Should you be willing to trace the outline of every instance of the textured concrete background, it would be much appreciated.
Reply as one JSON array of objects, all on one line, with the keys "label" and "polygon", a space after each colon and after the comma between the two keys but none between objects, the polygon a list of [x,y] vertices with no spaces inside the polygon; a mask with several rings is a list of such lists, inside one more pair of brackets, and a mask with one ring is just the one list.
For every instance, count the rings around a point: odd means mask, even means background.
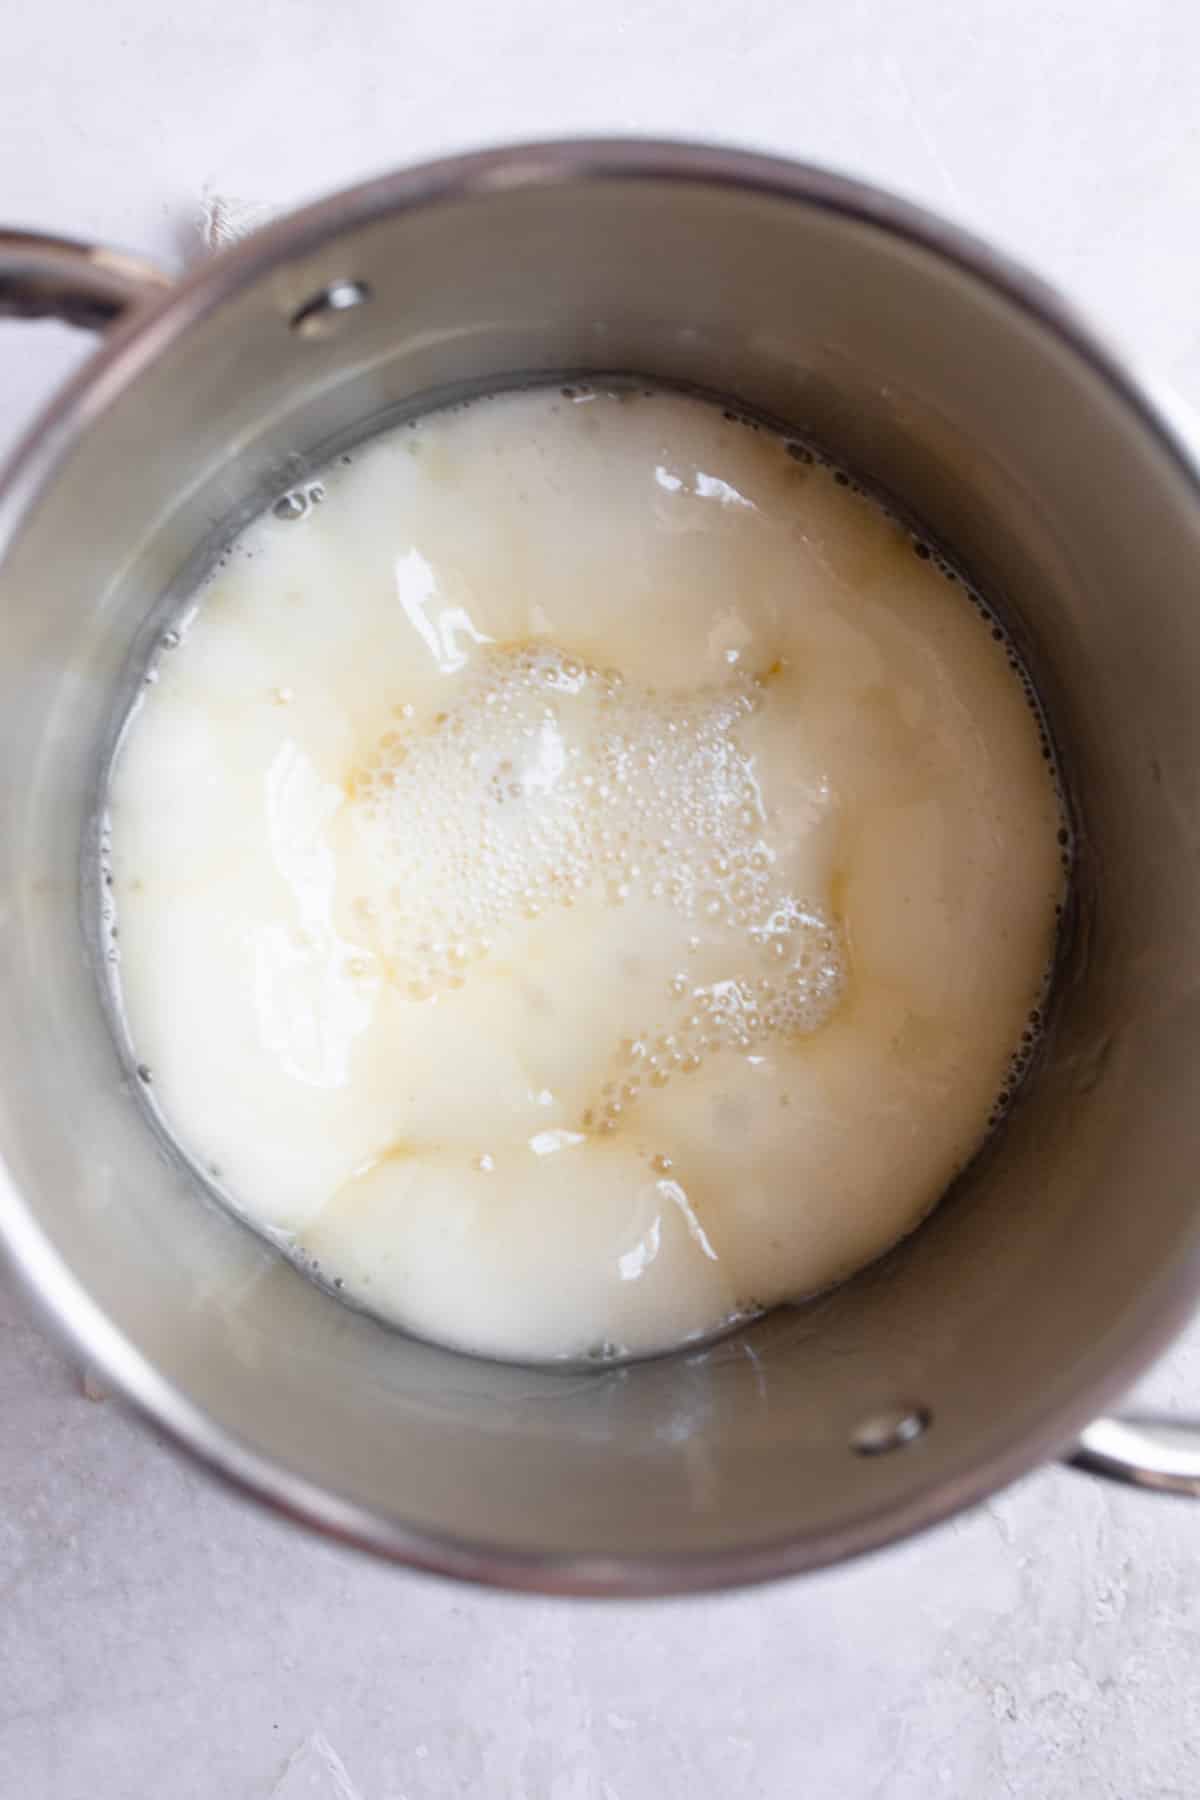
[{"label": "textured concrete background", "polygon": [[[722,1600],[613,1607],[504,1599],[379,1569],[260,1516],[181,1465],[107,1403],[94,1404],[0,1279],[0,1798],[19,1800],[686,1800],[861,1799],[1194,1800],[1200,1785],[1200,1507],[1136,1496],[1050,1470],[931,1537],[839,1572]],[[1032,260],[1200,406],[1198,11],[1189,1],[904,0],[890,7],[791,0],[617,0],[594,10],[540,0],[414,6],[395,0],[215,1],[190,13],[146,0],[45,0],[6,11],[0,65],[0,217],[108,239],[176,261],[193,250],[203,190],[289,203],[395,162],[500,137],[610,129],[726,137],[827,161],[902,188]],[[81,347],[54,327],[0,330],[0,452]],[[1200,1410],[1200,1333],[1153,1377],[1153,1397]]]}]

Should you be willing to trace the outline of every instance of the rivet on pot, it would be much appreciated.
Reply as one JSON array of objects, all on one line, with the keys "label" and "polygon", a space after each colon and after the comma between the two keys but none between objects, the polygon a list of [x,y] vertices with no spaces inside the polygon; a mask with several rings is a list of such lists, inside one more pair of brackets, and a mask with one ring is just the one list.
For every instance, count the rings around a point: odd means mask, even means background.
[{"label": "rivet on pot", "polygon": [[314,295],[297,310],[290,321],[290,328],[299,335],[312,339],[330,336],[338,327],[344,314],[366,303],[372,297],[367,284],[357,281],[343,280],[334,282]]},{"label": "rivet on pot", "polygon": [[922,1436],[931,1422],[931,1413],[925,1407],[896,1407],[868,1415],[851,1433],[850,1444],[855,1453],[866,1456],[884,1454],[914,1442]]}]

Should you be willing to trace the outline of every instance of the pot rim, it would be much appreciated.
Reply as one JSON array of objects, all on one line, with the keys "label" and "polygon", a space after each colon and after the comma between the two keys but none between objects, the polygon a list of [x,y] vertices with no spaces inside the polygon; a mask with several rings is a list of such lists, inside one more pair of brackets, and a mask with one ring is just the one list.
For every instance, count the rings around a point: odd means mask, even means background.
[{"label": "pot rim", "polygon": [[[790,202],[860,223],[917,247],[980,283],[1089,368],[1172,464],[1200,510],[1200,444],[1181,405],[1132,368],[1051,286],[964,229],[873,185],[802,162],[734,148],[673,140],[585,138],[526,143],[443,158],[377,177],[302,207],[198,264],[165,292],[132,308],[35,421],[0,474],[0,555],[79,438],[141,373],[238,289],[327,244],[340,231],[406,212],[512,190],[607,180],[700,184]],[[91,1297],[45,1233],[0,1161],[0,1237],[53,1328],[168,1441],[245,1493],[333,1538],[411,1567],[495,1587],[551,1594],[634,1598],[709,1591],[757,1583],[843,1561],[945,1520],[1062,1451],[1169,1344],[1194,1308],[1200,1287],[1200,1243],[1180,1256],[1127,1322],[1118,1354],[1067,1397],[1049,1401],[966,1475],[932,1481],[901,1503],[876,1507],[825,1533],[716,1552],[618,1557],[505,1550],[404,1525],[377,1510],[338,1497],[229,1432],[156,1370]]]}]

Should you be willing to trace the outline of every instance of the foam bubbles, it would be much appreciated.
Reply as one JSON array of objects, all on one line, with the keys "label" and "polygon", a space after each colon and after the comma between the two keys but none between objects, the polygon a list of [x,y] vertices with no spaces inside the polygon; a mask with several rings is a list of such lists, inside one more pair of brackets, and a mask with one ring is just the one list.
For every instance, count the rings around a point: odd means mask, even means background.
[{"label": "foam bubbles", "polygon": [[781,876],[750,753],[739,731],[765,699],[762,681],[733,668],[722,684],[663,695],[557,646],[531,642],[481,653],[453,703],[422,720],[399,708],[350,783],[355,823],[386,886],[387,906],[373,914],[357,903],[360,924],[372,923],[390,982],[416,1002],[464,981],[498,938],[586,897],[614,908],[636,903],[666,908],[678,918],[681,950],[693,921],[734,941],[724,977],[698,984],[685,969],[673,975],[648,1018],[630,1021],[625,1059],[636,1071],[584,1116],[587,1129],[612,1132],[648,1081],[657,1086],[698,1069],[707,1055],[815,1033],[836,1009],[846,974],[837,923],[809,896],[793,893]]}]

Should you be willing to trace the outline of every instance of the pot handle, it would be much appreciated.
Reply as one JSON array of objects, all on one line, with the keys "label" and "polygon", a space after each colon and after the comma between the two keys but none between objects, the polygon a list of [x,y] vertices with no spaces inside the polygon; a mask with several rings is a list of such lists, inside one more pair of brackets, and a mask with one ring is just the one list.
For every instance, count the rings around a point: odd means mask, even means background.
[{"label": "pot handle", "polygon": [[145,259],[104,247],[36,233],[0,230],[0,318],[36,319],[47,318],[94,331],[102,331],[133,307],[164,292],[171,284],[168,276]]},{"label": "pot handle", "polygon": [[1066,1461],[1086,1472],[1147,1489],[1178,1494],[1200,1499],[1200,1425],[1166,1417],[1137,1416],[1123,1419],[1101,1418],[1086,1428]]}]

